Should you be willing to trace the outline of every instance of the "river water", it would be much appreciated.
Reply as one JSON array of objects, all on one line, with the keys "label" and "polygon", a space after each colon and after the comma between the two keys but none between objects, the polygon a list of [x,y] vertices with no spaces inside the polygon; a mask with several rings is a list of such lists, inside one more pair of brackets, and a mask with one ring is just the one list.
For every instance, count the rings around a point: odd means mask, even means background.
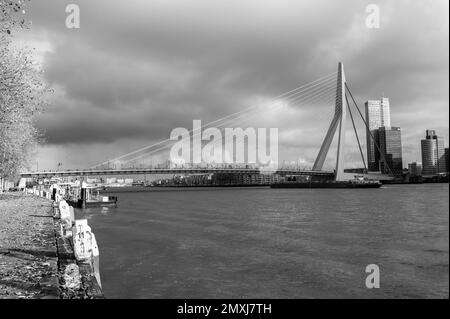
[{"label": "river water", "polygon": [[[118,208],[96,208],[77,212],[77,218],[87,218],[96,236],[100,251],[100,260],[103,291],[107,298],[435,298],[449,298],[449,184],[424,184],[420,185],[386,185],[379,189],[286,189],[252,188],[168,189],[131,193],[118,193]],[[367,274],[365,270],[368,264],[377,264],[380,270],[380,289],[367,289],[365,283]]]}]

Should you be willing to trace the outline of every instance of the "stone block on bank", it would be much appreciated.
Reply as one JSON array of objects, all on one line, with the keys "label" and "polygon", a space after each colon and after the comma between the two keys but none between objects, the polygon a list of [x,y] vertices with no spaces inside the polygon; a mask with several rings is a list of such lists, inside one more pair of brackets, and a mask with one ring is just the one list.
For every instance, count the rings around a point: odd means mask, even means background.
[{"label": "stone block on bank", "polygon": [[81,275],[83,288],[88,298],[104,298],[100,283],[99,282],[92,265],[90,262],[84,261],[79,263],[79,268]]},{"label": "stone block on bank", "polygon": [[69,264],[65,267],[63,276],[64,282],[64,288],[69,289],[76,290],[80,289],[81,285],[81,278],[78,265],[74,264],[76,263],[73,263]]},{"label": "stone block on bank", "polygon": [[99,253],[97,243],[95,237],[87,223],[86,219],[75,220],[75,225],[72,230],[73,238],[74,250],[75,256],[77,260],[85,260],[89,259],[94,256],[99,256]]},{"label": "stone block on bank", "polygon": [[73,207],[71,212],[70,207],[68,204],[65,200],[61,200],[59,203],[59,209],[60,217],[63,222],[63,225],[67,231],[71,229],[74,222],[74,218]]}]

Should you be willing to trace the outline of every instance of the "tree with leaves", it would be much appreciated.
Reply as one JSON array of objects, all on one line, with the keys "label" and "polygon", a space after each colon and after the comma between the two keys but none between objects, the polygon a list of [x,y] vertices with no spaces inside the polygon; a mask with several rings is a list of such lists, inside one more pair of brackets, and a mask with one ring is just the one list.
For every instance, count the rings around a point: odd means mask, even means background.
[{"label": "tree with leaves", "polygon": [[42,71],[36,62],[32,50],[14,47],[12,38],[15,30],[28,28],[25,18],[25,0],[0,0],[0,179],[15,179],[20,171],[27,168],[39,137],[38,131],[35,126],[35,116],[44,109],[45,97],[48,91],[42,76]]}]

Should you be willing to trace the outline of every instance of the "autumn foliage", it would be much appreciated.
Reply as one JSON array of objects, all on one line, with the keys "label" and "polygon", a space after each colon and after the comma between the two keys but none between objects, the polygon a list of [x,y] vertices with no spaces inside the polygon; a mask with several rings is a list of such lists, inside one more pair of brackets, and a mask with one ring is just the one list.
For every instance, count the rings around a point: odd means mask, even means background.
[{"label": "autumn foliage", "polygon": [[25,6],[28,1],[14,0],[0,0],[0,132],[0,179],[13,178],[22,170],[27,169],[38,139],[39,135],[34,123],[36,115],[43,110],[45,103],[45,96],[48,90],[42,77],[42,71],[34,58],[33,50],[18,48],[14,44],[14,33],[29,28],[25,18]]}]

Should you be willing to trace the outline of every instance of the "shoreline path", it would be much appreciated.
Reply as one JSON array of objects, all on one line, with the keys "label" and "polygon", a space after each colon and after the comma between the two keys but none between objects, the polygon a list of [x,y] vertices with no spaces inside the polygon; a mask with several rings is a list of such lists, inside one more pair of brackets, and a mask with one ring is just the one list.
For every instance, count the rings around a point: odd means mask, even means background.
[{"label": "shoreline path", "polygon": [[54,226],[52,215],[52,204],[49,200],[21,193],[0,194],[0,299],[18,298],[29,299],[55,298],[59,300],[58,284],[57,247],[56,249]]}]

